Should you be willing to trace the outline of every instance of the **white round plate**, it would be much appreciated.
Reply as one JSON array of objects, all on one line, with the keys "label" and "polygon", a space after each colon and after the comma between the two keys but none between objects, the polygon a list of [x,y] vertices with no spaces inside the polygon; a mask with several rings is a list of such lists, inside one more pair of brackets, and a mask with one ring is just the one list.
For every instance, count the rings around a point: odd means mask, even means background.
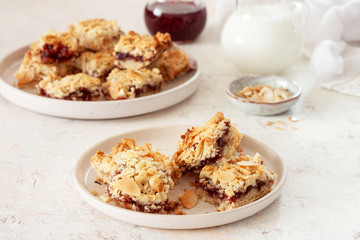
[{"label": "white round plate", "polygon": [[[136,138],[137,144],[143,145],[146,142],[152,143],[153,148],[171,157],[176,148],[177,141],[180,140],[180,135],[184,133],[189,126],[185,125],[177,125],[161,127],[144,129],[120,134],[101,141],[90,148],[78,159],[74,169],[74,178],[75,184],[82,197],[94,208],[107,215],[125,222],[148,227],[168,229],[190,229],[217,226],[240,220],[255,214],[263,209],[273,202],[279,194],[286,177],[286,169],[280,157],[270,148],[259,141],[245,134],[240,145],[244,150],[245,153],[253,156],[256,152],[260,153],[266,167],[276,173],[277,177],[273,191],[264,197],[250,204],[232,210],[221,212],[216,212],[216,207],[210,204],[200,201],[194,208],[186,210],[182,209],[187,215],[167,215],[144,213],[121,208],[104,202],[99,198],[104,192],[106,185],[100,185],[95,183],[96,175],[90,164],[90,159],[99,149],[109,153],[116,142],[120,142],[122,137]],[[180,183],[171,190],[170,199],[177,200],[179,194],[183,193],[185,188],[189,190],[189,182],[194,180],[194,176],[189,176],[182,179]],[[97,197],[90,193],[95,189],[99,194]]]},{"label": "white round plate", "polygon": [[174,105],[187,98],[195,92],[199,84],[200,66],[194,57],[187,53],[191,65],[194,70],[186,74],[181,75],[173,81],[169,83],[165,83],[162,91],[153,95],[132,99],[108,101],[94,101],[88,102],[53,99],[36,95],[34,88],[28,89],[20,89],[15,86],[17,80],[14,75],[21,63],[25,53],[29,48],[29,46],[25,46],[7,55],[0,63],[0,94],[11,102],[19,106],[39,113],[60,117],[80,119],[106,119],[128,117],[152,112]]}]

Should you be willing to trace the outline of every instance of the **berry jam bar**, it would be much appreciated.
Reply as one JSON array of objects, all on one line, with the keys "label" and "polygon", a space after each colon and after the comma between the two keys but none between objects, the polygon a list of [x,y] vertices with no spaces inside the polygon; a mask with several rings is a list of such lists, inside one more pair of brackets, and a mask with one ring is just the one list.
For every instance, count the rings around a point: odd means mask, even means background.
[{"label": "berry jam bar", "polygon": [[75,28],[75,32],[79,40],[80,47],[83,48],[94,51],[107,50],[112,50],[114,46],[118,41],[122,32],[118,26],[116,21],[111,21],[103,19],[91,19],[82,21],[77,24]]},{"label": "berry jam bar", "polygon": [[276,176],[275,174],[267,170],[261,163],[261,157],[258,153],[252,158],[242,153],[239,157],[235,157],[229,161],[220,165],[206,166],[202,169],[199,177],[195,181],[196,191],[198,195],[202,200],[219,206],[218,210],[221,211],[229,210],[252,202],[262,197],[271,192]]},{"label": "berry jam bar", "polygon": [[162,53],[168,49],[172,45],[171,36],[167,33],[163,34],[159,32],[154,36],[141,36],[133,31],[129,31],[128,35],[121,35],[119,42],[115,46],[115,65],[120,68],[125,69],[140,69],[146,67],[160,57]]},{"label": "berry jam bar", "polygon": [[83,73],[73,75],[68,75],[65,77],[60,79],[55,77],[49,76],[44,79],[38,83],[37,87],[40,95],[52,98],[70,100],[82,100],[87,101],[99,99],[100,93],[101,79],[95,78]]},{"label": "berry jam bar", "polygon": [[188,57],[187,56],[183,51],[179,50],[170,49],[170,50],[163,53],[160,58],[153,63],[150,67],[154,67],[159,68],[163,77],[166,82],[168,82],[172,80],[180,74],[188,71],[191,69],[189,63]]},{"label": "berry jam bar", "polygon": [[30,46],[30,50],[32,55],[32,60],[38,63],[42,63],[49,64],[64,62],[73,59],[77,54],[78,47],[77,40],[72,28],[67,32],[61,33],[59,32],[51,31],[47,34],[43,35],[40,40],[35,42]]},{"label": "berry jam bar", "polygon": [[155,68],[151,70],[147,69],[133,70],[122,70],[115,68],[111,72],[107,78],[107,82],[103,83],[103,91],[106,97],[112,100],[118,100],[123,99],[134,98],[148,95],[156,93],[162,90],[163,83],[163,79],[160,73],[159,69]]},{"label": "berry jam bar", "polygon": [[73,61],[71,60],[59,63],[53,64],[44,64],[36,62],[32,60],[32,54],[29,50],[25,55],[23,62],[18,70],[15,75],[18,80],[18,86],[20,87],[33,82],[37,82],[41,80],[50,75],[61,77],[63,77],[73,72]]},{"label": "berry jam bar", "polygon": [[234,126],[232,126],[229,119],[224,118],[223,113],[219,112],[202,127],[194,127],[186,131],[186,133],[181,136],[181,139],[178,143],[178,148],[173,157],[174,161],[180,168],[182,172],[199,172],[206,165],[214,163],[223,158],[230,158],[235,151],[241,140],[242,136]]},{"label": "berry jam bar", "polygon": [[123,138],[121,143],[118,143],[113,149],[111,154],[107,156],[101,151],[91,158],[91,163],[97,173],[99,178],[104,182],[110,183],[101,199],[107,202],[112,202],[121,207],[147,213],[160,213],[165,214],[174,212],[179,206],[180,203],[168,200],[168,193],[170,189],[174,187],[174,181],[173,176],[177,177],[179,173],[175,164],[166,156],[152,150],[151,145],[147,143],[142,146],[138,146],[134,139]]},{"label": "berry jam bar", "polygon": [[75,61],[75,67],[81,71],[82,72],[94,77],[99,78],[103,80],[105,80],[107,76],[111,71],[114,67],[114,58],[111,52],[106,52],[102,51],[98,52],[84,51]]}]

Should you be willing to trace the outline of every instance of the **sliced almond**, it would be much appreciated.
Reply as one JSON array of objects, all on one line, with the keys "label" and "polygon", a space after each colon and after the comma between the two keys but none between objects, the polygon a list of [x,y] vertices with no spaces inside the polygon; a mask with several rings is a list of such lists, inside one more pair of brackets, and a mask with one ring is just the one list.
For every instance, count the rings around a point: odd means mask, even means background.
[{"label": "sliced almond", "polygon": [[128,194],[132,196],[140,196],[141,191],[137,184],[133,178],[126,177],[124,178],[119,180],[119,186],[120,188],[123,193]]},{"label": "sliced almond", "polygon": [[244,168],[240,168],[238,169],[242,174],[246,175],[250,175],[251,173],[252,172]]},{"label": "sliced almond", "polygon": [[115,87],[111,86],[108,88],[111,98],[112,96],[113,99],[117,99],[119,91]]},{"label": "sliced almond", "polygon": [[299,119],[295,117],[289,116],[288,119],[289,121],[294,122],[298,122],[299,120]]},{"label": "sliced almond", "polygon": [[263,87],[260,92],[260,96],[261,95],[263,96],[265,100],[272,101],[274,100],[274,95],[273,91],[269,88],[267,87]]},{"label": "sliced almond", "polygon": [[198,199],[197,195],[194,190],[188,190],[181,196],[180,200],[182,204],[184,207],[189,209],[194,207],[197,203]]},{"label": "sliced almond", "polygon": [[286,124],[282,121],[277,121],[276,124],[281,125],[283,125]]},{"label": "sliced almond", "polygon": [[275,130],[284,131],[284,129],[280,127],[274,127]]},{"label": "sliced almond", "polygon": [[265,124],[265,126],[269,126],[275,123],[271,121],[267,121]]},{"label": "sliced almond", "polygon": [[92,194],[95,196],[99,196],[97,195],[99,194],[97,190],[92,190],[91,193]]},{"label": "sliced almond", "polygon": [[158,176],[154,175],[156,176],[152,176],[149,181],[150,187],[156,191],[159,192],[163,191],[163,183],[161,179],[160,180],[159,176]]},{"label": "sliced almond", "polygon": [[238,165],[243,166],[257,166],[260,164],[249,161],[240,161],[242,162],[237,162]]},{"label": "sliced almond", "polygon": [[232,181],[235,177],[235,176],[232,172],[226,171],[220,171],[220,173],[219,178],[222,183],[226,183]]}]

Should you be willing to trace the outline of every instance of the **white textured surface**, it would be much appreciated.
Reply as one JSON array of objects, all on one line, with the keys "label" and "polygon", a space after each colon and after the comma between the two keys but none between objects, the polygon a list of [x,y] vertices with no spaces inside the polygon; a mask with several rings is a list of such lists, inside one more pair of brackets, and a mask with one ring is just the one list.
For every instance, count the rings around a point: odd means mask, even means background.
[{"label": "white textured surface", "polygon": [[[20,108],[0,97],[0,178],[0,239],[227,239],[360,239],[360,147],[360,117],[359,98],[347,96],[324,90],[311,82],[304,59],[300,59],[283,74],[298,82],[304,89],[303,95],[291,111],[275,117],[263,117],[246,115],[233,107],[224,94],[227,84],[241,74],[230,62],[226,61],[218,43],[218,33],[212,32],[209,25],[197,42],[183,46],[199,59],[203,69],[201,86],[194,95],[182,103],[158,112],[124,119],[100,121],[89,121],[55,118],[37,114]],[[75,162],[84,149],[104,138],[126,130],[180,123],[203,123],[217,111],[222,111],[237,124],[240,130],[263,141],[279,153],[287,163],[289,170],[288,178],[281,196],[271,205],[263,211],[250,218],[225,226],[199,230],[160,230],[140,227],[118,221],[99,213],[84,202],[75,189],[72,178],[72,170]],[[69,24],[88,18],[101,17],[117,20],[124,30],[133,29],[142,33],[146,32],[142,14],[144,2],[139,0],[127,1],[76,1],[27,1],[13,0],[0,2],[0,56],[31,42],[51,28],[62,30]],[[277,125],[265,127],[266,121],[285,121],[285,126]],[[297,123],[292,123],[287,120],[288,115],[303,119]],[[276,126],[282,127],[284,131],[275,130]],[[294,131],[291,126],[298,127]]]}]

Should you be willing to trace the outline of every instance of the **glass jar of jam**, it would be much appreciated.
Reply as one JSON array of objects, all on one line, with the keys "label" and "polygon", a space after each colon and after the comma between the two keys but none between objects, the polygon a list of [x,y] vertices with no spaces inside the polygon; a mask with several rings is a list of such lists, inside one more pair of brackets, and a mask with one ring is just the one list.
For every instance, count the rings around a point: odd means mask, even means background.
[{"label": "glass jar of jam", "polygon": [[192,1],[188,0],[149,0],[145,8],[145,14],[144,12],[146,26],[151,34],[154,35],[159,31],[163,33],[168,32],[171,36],[172,40],[179,42],[189,42],[195,40],[200,34],[204,28],[206,21],[206,8],[203,1],[195,0]]}]

